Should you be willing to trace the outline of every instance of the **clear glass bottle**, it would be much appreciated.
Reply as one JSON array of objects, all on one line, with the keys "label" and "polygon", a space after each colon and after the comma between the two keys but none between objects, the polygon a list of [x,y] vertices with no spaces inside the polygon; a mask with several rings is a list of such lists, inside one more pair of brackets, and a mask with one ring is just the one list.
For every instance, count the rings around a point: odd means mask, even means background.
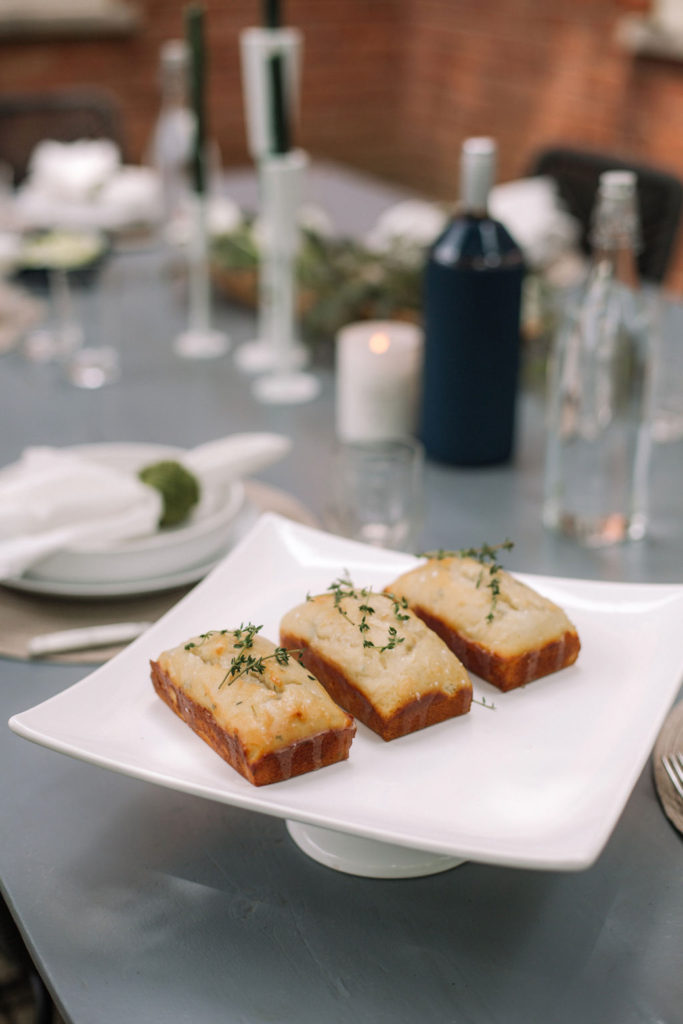
[{"label": "clear glass bottle", "polygon": [[639,223],[636,193],[637,176],[629,171],[608,171],[601,175],[594,212],[591,238],[593,257],[583,297],[574,315],[568,317],[557,334],[548,372],[548,420],[543,518],[545,526],[570,536],[589,547],[600,547],[645,536],[647,523],[648,471],[650,448],[649,417],[651,374],[651,337],[646,306],[639,288],[636,259],[639,242]]},{"label": "clear glass bottle", "polygon": [[430,250],[424,273],[424,307],[425,350],[420,435],[429,456],[454,465],[483,465],[504,462],[512,456],[513,448],[520,345],[520,303],[525,268],[522,251],[506,229],[488,214],[488,197],[496,175],[497,147],[494,138],[466,138],[461,153],[461,206]]},{"label": "clear glass bottle", "polygon": [[161,106],[152,137],[151,152],[151,162],[160,175],[164,219],[167,223],[186,208],[191,189],[191,166],[195,128],[195,117],[188,103],[188,84],[189,54],[187,45],[184,40],[169,40],[163,44],[160,54],[160,74]]}]

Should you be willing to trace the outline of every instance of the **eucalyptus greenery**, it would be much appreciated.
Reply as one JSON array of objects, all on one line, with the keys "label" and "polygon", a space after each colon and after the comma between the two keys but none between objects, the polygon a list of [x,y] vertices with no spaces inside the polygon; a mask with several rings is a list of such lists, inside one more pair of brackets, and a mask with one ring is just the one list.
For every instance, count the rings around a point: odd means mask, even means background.
[{"label": "eucalyptus greenery", "polygon": [[[339,328],[350,321],[365,319],[419,319],[422,301],[421,284],[425,252],[422,246],[405,242],[394,246],[390,252],[375,253],[353,239],[326,235],[302,226],[297,263],[297,282],[299,290],[299,314],[301,330],[306,339],[314,342],[333,338]],[[213,238],[211,257],[214,276],[230,293],[231,279],[239,291],[239,275],[253,274],[250,299],[255,303],[259,262],[259,247],[254,231],[254,220],[246,218],[234,232]]]}]

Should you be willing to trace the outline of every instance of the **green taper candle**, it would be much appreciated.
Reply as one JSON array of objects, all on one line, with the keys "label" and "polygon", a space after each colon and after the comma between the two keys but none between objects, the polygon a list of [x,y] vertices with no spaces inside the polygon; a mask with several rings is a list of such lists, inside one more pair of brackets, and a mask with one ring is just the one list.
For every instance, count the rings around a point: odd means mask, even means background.
[{"label": "green taper candle", "polygon": [[190,95],[192,107],[195,117],[195,133],[192,162],[194,190],[199,194],[203,194],[206,186],[206,171],[205,162],[206,158],[205,75],[204,20],[204,8],[198,5],[192,5],[186,8],[185,17],[186,38],[190,55]]}]

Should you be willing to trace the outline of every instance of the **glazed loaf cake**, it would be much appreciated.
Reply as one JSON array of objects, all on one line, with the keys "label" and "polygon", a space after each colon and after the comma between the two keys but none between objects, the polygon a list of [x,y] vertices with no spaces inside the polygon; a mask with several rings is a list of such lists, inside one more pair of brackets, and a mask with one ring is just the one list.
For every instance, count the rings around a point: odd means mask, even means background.
[{"label": "glazed loaf cake", "polygon": [[406,608],[385,595],[365,590],[357,593],[347,586],[311,598],[286,613],[280,624],[280,643],[301,650],[304,664],[323,684],[334,701],[387,741],[469,711],[472,699],[472,687],[467,672],[443,641]]},{"label": "glazed loaf cake", "polygon": [[347,758],[355,730],[353,719],[333,702],[319,682],[291,655],[258,634],[258,627],[248,626],[236,630],[210,632],[164,652],[151,665],[152,683],[160,698],[228,763],[256,786],[282,781]]},{"label": "glazed loaf cake", "polygon": [[442,638],[468,669],[505,692],[570,665],[576,660],[581,646],[577,631],[561,608],[497,566],[484,564],[475,558],[455,556],[434,558],[401,576],[386,588],[387,592],[405,600],[413,611]]}]

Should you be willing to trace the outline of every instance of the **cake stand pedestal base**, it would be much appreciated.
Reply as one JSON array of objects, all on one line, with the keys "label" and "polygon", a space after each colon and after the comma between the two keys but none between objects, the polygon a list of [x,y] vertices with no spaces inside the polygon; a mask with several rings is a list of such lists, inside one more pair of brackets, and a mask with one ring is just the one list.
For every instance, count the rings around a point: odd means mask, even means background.
[{"label": "cake stand pedestal base", "polygon": [[313,825],[287,820],[286,824],[289,834],[297,846],[312,859],[341,872],[364,877],[379,878],[401,878],[420,877],[444,872],[465,863],[461,858],[417,850],[353,835]]}]

